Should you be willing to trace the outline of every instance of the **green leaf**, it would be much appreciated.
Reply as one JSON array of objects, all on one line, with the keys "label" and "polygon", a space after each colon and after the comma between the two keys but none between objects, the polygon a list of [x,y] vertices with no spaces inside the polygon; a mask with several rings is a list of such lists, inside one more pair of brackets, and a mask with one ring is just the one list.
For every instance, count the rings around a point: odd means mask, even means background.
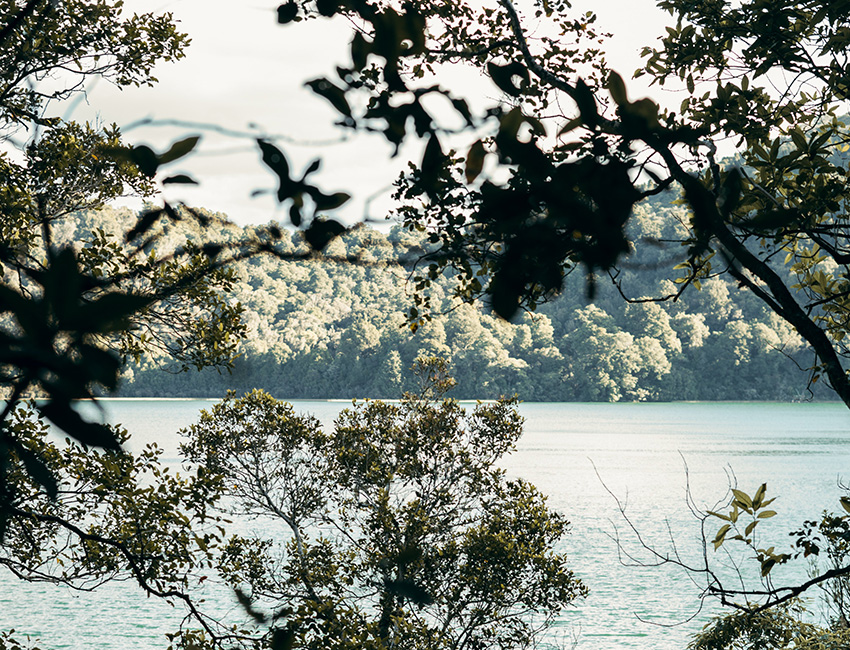
[{"label": "green leaf", "polygon": [[75,324],[80,328],[85,327],[86,331],[101,334],[106,334],[118,331],[129,326],[132,317],[138,315],[149,306],[153,299],[147,296],[118,292],[112,292],[101,296],[96,300],[84,305],[79,309],[78,318],[80,322]]},{"label": "green leaf", "polygon": [[654,129],[660,126],[658,114],[659,108],[658,104],[648,98],[644,98],[628,104],[623,105],[619,108],[624,115],[638,118],[643,125],[648,128]]},{"label": "green leaf", "polygon": [[445,160],[445,156],[438,138],[434,133],[429,138],[424,151],[421,167],[423,179],[429,179],[431,183],[435,182],[440,169]]},{"label": "green leaf", "polygon": [[343,192],[339,192],[329,195],[323,193],[317,190],[313,189],[310,194],[316,204],[316,209],[321,211],[337,209],[350,200],[351,196],[350,194]]},{"label": "green leaf", "polygon": [[51,264],[42,275],[40,281],[44,288],[43,301],[53,313],[60,322],[60,327],[80,327],[77,317],[83,285],[83,279],[80,272],[75,251],[72,247],[64,247],[56,254]]},{"label": "green leaf", "polygon": [[789,134],[797,149],[804,152],[808,150],[808,144],[804,135],[800,130],[795,128],[790,131]]},{"label": "green leaf", "polygon": [[289,198],[293,198],[298,192],[298,185],[290,178],[290,166],[283,152],[275,146],[265,140],[259,139],[258,144],[262,153],[262,161],[279,177],[279,187],[277,193],[278,201],[283,202]]},{"label": "green leaf", "polygon": [[263,156],[262,160],[268,166],[278,175],[284,177],[289,178],[289,165],[287,160],[283,153],[276,147],[270,143],[264,140],[258,140],[258,144],[261,150]]},{"label": "green leaf", "polygon": [[829,130],[816,138],[810,143],[809,148],[810,152],[818,152],[827,142],[833,135]]},{"label": "green leaf", "polygon": [[52,400],[44,404],[40,404],[37,408],[46,418],[73,438],[88,446],[93,446],[116,450],[120,450],[121,448],[115,433],[105,425],[84,420],[77,412],[73,410],[68,402]]},{"label": "green leaf", "polygon": [[[529,84],[529,73],[527,68],[516,60],[504,66],[498,65],[492,62],[488,62],[488,73],[498,88],[507,94],[516,97],[520,96],[523,91],[523,87]],[[516,85],[514,81],[515,76],[520,79],[520,85]]]},{"label": "green leaf", "polygon": [[538,119],[532,116],[524,115],[524,121],[531,129],[532,135],[539,137],[546,137],[546,131],[545,127],[542,122]]},{"label": "green leaf", "polygon": [[726,535],[731,527],[729,524],[724,524],[718,531],[713,541],[714,547],[716,551],[723,543]]},{"label": "green leaf", "polygon": [[412,580],[408,579],[400,579],[402,580],[385,581],[385,587],[388,593],[393,593],[414,603],[420,605],[427,605],[433,603],[433,598],[426,589]]},{"label": "green leaf", "polygon": [[125,241],[129,243],[138,237],[145,235],[162,215],[164,210],[157,208],[143,212],[138,218],[137,222],[134,226],[125,236]]},{"label": "green leaf", "polygon": [[191,136],[172,144],[168,151],[158,157],[158,161],[160,165],[169,163],[185,156],[195,148],[200,140],[200,136]]},{"label": "green leaf", "polygon": [[567,122],[558,132],[557,135],[560,136],[572,131],[579,127],[584,123],[581,117],[577,117]]},{"label": "green leaf", "polygon": [[302,220],[301,207],[297,203],[293,203],[290,208],[289,211],[290,220],[293,225],[297,227],[301,226]]},{"label": "green leaf", "polygon": [[726,521],[731,521],[731,518],[727,515],[712,511],[708,510],[707,513],[708,514]]},{"label": "green leaf", "polygon": [[775,163],[777,159],[778,155],[780,149],[783,141],[779,138],[773,140],[769,153],[769,160],[771,163]]},{"label": "green leaf", "polygon": [[47,466],[42,456],[36,452],[26,447],[19,445],[16,450],[18,455],[30,476],[40,485],[44,488],[50,499],[55,499],[58,494],[58,484],[56,478]]},{"label": "green leaf", "polygon": [[198,185],[197,181],[189,176],[184,174],[179,174],[172,176],[170,176],[162,180],[162,185],[173,184],[185,184]]},{"label": "green leaf", "polygon": [[272,633],[271,650],[292,650],[296,637],[295,632],[287,627],[288,628],[275,628]]},{"label": "green leaf", "polygon": [[763,483],[758,489],[755,494],[753,498],[753,507],[758,510],[761,507],[762,501],[766,493],[766,483]]},{"label": "green leaf", "polygon": [[252,599],[238,587],[234,589],[238,601],[246,613],[250,615],[257,623],[264,623],[267,618],[265,614],[254,608]]},{"label": "green leaf", "polygon": [[338,12],[340,3],[335,0],[316,0],[316,8],[322,16],[328,17],[332,17]]},{"label": "green leaf", "polygon": [[156,174],[159,164],[159,159],[153,150],[146,145],[140,145],[132,148],[128,155],[130,159],[139,169],[144,175],[153,178]]},{"label": "green leaf", "polygon": [[348,230],[340,223],[334,220],[316,219],[310,225],[304,232],[304,237],[313,250],[320,251],[324,249],[331,240]]},{"label": "green leaf", "polygon": [[467,101],[463,99],[455,98],[449,98],[454,108],[464,119],[468,127],[469,126],[473,126],[473,117]]},{"label": "green leaf", "polygon": [[292,0],[278,6],[277,11],[277,22],[280,24],[287,24],[293,21],[297,17],[298,9],[298,5]]},{"label": "green leaf", "polygon": [[769,161],[770,157],[769,153],[764,149],[764,147],[757,143],[751,143],[749,149],[759,158],[765,161]]},{"label": "green leaf", "polygon": [[742,189],[742,181],[740,171],[736,168],[732,168],[727,173],[722,183],[720,194],[720,202],[724,217],[727,217],[737,206],[740,200]]},{"label": "green leaf", "polygon": [[624,81],[619,74],[612,70],[609,75],[607,87],[610,94],[615,103],[619,106],[628,104],[627,92]]},{"label": "green leaf", "polygon": [[465,163],[465,176],[467,183],[471,183],[479,176],[483,169],[483,166],[486,155],[486,150],[480,138],[471,146],[467,155]]},{"label": "green leaf", "polygon": [[771,510],[767,510],[765,511],[759,512],[757,516],[758,519],[765,519],[770,518],[774,516],[776,516],[776,512]]},{"label": "green leaf", "polygon": [[318,78],[305,83],[313,92],[327,99],[336,110],[347,117],[352,117],[352,112],[343,89],[335,85],[325,78]]},{"label": "green leaf", "polygon": [[79,346],[79,364],[90,380],[100,384],[110,391],[114,390],[117,386],[118,375],[121,367],[121,361],[117,355],[109,351],[90,345],[84,345]]},{"label": "green leaf", "polygon": [[799,210],[792,208],[783,208],[764,212],[760,212],[750,219],[743,221],[744,225],[760,230],[774,230],[784,228],[798,221],[801,217]]},{"label": "green leaf", "polygon": [[516,139],[519,129],[524,121],[524,115],[519,107],[515,107],[505,114],[500,117],[500,134],[507,134],[511,139]]},{"label": "green leaf", "polygon": [[314,159],[310,164],[303,174],[303,178],[305,178],[309,175],[314,173],[320,169],[322,163],[321,159]]},{"label": "green leaf", "polygon": [[590,127],[596,126],[599,118],[597,104],[592,92],[583,79],[579,78],[576,84],[574,93],[572,96],[578,107],[584,124]]},{"label": "green leaf", "polygon": [[359,32],[355,32],[350,45],[352,62],[356,70],[361,70],[367,65],[368,56],[371,52],[372,44],[365,39]]},{"label": "green leaf", "polygon": [[750,509],[754,506],[751,498],[744,492],[740,490],[732,488],[732,492],[735,498],[741,506]]}]

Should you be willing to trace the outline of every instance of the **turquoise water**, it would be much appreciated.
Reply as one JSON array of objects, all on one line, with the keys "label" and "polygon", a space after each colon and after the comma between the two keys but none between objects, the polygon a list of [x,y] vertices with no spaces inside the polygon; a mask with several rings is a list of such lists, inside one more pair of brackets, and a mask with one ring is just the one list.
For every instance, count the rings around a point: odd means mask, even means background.
[{"label": "turquoise water", "polygon": [[[568,516],[573,526],[563,546],[572,559],[572,568],[592,590],[588,599],[563,614],[552,639],[559,647],[598,650],[625,648],[671,650],[684,648],[691,633],[703,625],[711,609],[707,604],[700,613],[700,584],[678,569],[634,567],[618,550],[612,538],[618,535],[624,550],[642,561],[652,560],[637,544],[611,493],[616,496],[645,542],[666,553],[674,545],[683,558],[697,560],[701,551],[698,522],[687,512],[686,487],[698,507],[711,507],[724,496],[731,476],[740,488],[752,493],[765,480],[779,514],[766,529],[780,551],[788,546],[787,531],[804,519],[816,519],[824,508],[838,509],[838,479],[850,479],[850,412],[839,404],[678,403],[674,404],[526,404],[521,406],[527,429],[514,454],[503,463],[510,475],[525,477],[550,496],[550,505]],[[93,593],[75,593],[48,585],[23,584],[0,572],[0,628],[38,637],[42,648],[166,648],[164,633],[176,629],[185,613],[158,600],[145,598],[130,583],[114,583]],[[132,434],[131,448],[157,441],[169,462],[177,463],[177,430],[193,422],[199,410],[214,403],[206,400],[109,400],[104,403],[110,420],[123,423]],[[296,401],[296,409],[312,413],[328,426],[347,402]],[[224,590],[209,595],[219,613],[237,616],[240,608]],[[776,575],[779,584],[801,577]]]}]

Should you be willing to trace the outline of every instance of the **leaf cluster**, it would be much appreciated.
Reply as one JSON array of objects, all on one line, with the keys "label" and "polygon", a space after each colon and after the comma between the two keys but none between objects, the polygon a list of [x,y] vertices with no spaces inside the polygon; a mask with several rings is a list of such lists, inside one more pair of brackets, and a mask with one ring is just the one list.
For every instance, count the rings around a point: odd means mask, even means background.
[{"label": "leaf cluster", "polygon": [[275,553],[272,538],[231,538],[221,567],[230,583],[242,590],[253,611],[264,606],[278,613],[265,619],[291,643],[305,647],[476,647],[480,644],[505,648],[528,644],[562,608],[585,593],[585,588],[571,573],[555,547],[567,529],[567,521],[547,508],[544,497],[524,481],[507,481],[495,464],[512,447],[522,429],[511,400],[480,406],[468,414],[455,401],[430,402],[408,394],[398,405],[367,400],[341,412],[332,432],[325,433],[311,417],[294,415],[291,407],[258,390],[239,398],[231,394],[184,432],[188,441],[182,448],[192,462],[216,475],[233,510],[263,517],[280,527],[283,543]]},{"label": "leaf cluster", "polygon": [[[761,521],[774,517],[777,513],[773,510],[766,509],[776,498],[766,499],[766,484],[762,484],[752,497],[738,489],[732,489],[733,497],[731,504],[732,508],[727,514],[709,511],[708,514],[727,522],[721,526],[712,542],[716,551],[728,540],[741,542],[755,550],[762,577],[768,576],[775,565],[785,563],[792,557],[788,554],[776,554],[773,547],[765,548],[756,548],[755,537],[756,528]],[[741,530],[740,525],[745,524],[741,519],[741,515],[747,515],[745,526]]]},{"label": "leaf cluster", "polygon": [[[25,126],[32,123],[47,126],[57,123],[43,116],[43,110],[50,101],[67,98],[80,89],[88,77],[103,78],[121,87],[126,86],[152,85],[156,80],[152,73],[157,61],[173,61],[182,58],[189,41],[187,35],[178,31],[170,14],[145,13],[122,18],[122,4],[103,0],[90,1],[76,0],[58,3],[35,1],[4,0],[0,5],[0,15],[4,16],[0,43],[0,128],[6,130],[17,125]],[[41,81],[61,70],[70,81],[56,90]]]}]

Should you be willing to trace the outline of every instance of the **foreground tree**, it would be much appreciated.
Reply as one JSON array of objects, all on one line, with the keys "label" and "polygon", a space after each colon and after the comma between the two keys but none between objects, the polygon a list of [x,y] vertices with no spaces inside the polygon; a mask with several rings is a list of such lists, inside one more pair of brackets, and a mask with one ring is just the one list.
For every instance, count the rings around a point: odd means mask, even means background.
[{"label": "foreground tree", "polygon": [[[217,267],[200,248],[189,243],[171,258],[159,259],[150,251],[160,231],[152,218],[127,232],[125,243],[95,231],[86,242],[57,246],[53,230],[79,210],[93,208],[124,194],[150,195],[154,190],[153,175],[144,173],[123,148],[117,128],[67,122],[46,116],[50,103],[79,93],[86,79],[96,76],[122,86],[152,84],[154,63],[179,59],[189,39],[176,30],[169,14],[121,17],[121,3],[77,1],[58,3],[5,1],[0,6],[0,137],[6,149],[0,157],[0,370],[0,384],[6,401],[0,419],[0,540],[5,536],[8,512],[18,505],[18,487],[8,478],[22,468],[53,497],[59,486],[26,429],[11,416],[24,396],[36,394],[47,398],[35,407],[39,413],[83,444],[118,449],[119,440],[114,431],[98,423],[83,420],[71,407],[71,400],[87,398],[116,388],[122,356],[138,356],[155,347],[169,352],[181,367],[230,364],[236,336],[242,331],[238,307],[228,304],[219,292],[228,288],[233,275]],[[189,153],[196,139],[188,139],[157,159],[163,163]],[[45,78],[61,72],[64,82],[44,83]]]},{"label": "foreground tree", "polygon": [[[193,463],[211,473],[234,512],[268,519],[269,531],[260,538],[230,537],[218,567],[256,612],[266,607],[276,611],[267,641],[309,648],[530,648],[563,608],[586,593],[585,587],[566,567],[566,557],[555,549],[567,529],[567,520],[547,508],[544,497],[525,481],[507,481],[495,463],[514,446],[523,429],[512,400],[480,406],[468,413],[452,400],[434,402],[409,394],[398,404],[366,401],[342,412],[332,432],[324,433],[313,418],[295,415],[291,407],[258,390],[237,399],[233,394],[202,415],[199,423],[189,428],[183,451]],[[428,388],[451,385],[438,369],[428,381]]]},{"label": "foreground tree", "polygon": [[[240,307],[226,298],[234,278],[225,263],[269,248],[274,232],[229,244],[210,237],[210,225],[220,225],[204,213],[162,205],[121,226],[117,238],[100,229],[84,235],[83,241],[64,242],[59,235],[80,210],[94,209],[125,193],[151,197],[157,184],[192,180],[160,174],[161,168],[192,151],[199,138],[185,138],[160,155],[146,147],[125,147],[116,128],[62,121],[48,116],[51,103],[79,94],[85,81],[94,76],[122,86],[152,84],[154,63],[180,59],[189,38],[177,31],[169,14],[122,16],[122,3],[103,0],[60,2],[7,0],[0,3],[0,185],[0,386],[5,401],[0,416],[0,564],[26,580],[49,580],[88,590],[118,576],[134,580],[147,594],[186,602],[197,623],[211,636],[222,633],[195,609],[186,592],[187,577],[207,558],[217,532],[205,514],[214,497],[200,477],[177,479],[160,468],[154,448],[134,459],[120,450],[127,433],[80,415],[71,402],[115,390],[123,361],[153,352],[165,355],[178,369],[231,366],[243,327]],[[154,250],[168,235],[171,222],[196,221],[198,236],[181,240],[160,258]],[[47,441],[48,421],[70,436],[65,446]],[[37,402],[24,402],[32,394],[43,398]]]},{"label": "foreground tree", "polygon": [[[845,370],[850,288],[847,200],[848,107],[847,49],[850,42],[848,3],[747,0],[739,3],[661,0],[675,20],[658,48],[645,48],[646,66],[638,72],[657,84],[688,89],[679,111],[663,110],[650,99],[630,100],[623,77],[607,68],[593,50],[571,45],[595,38],[592,15],[574,16],[568,3],[536,2],[533,15],[560,36],[531,38],[518,8],[509,0],[501,0],[472,8],[463,3],[370,3],[359,0],[290,2],[279,6],[279,23],[343,14],[359,25],[351,41],[351,62],[332,77],[308,82],[342,114],[341,126],[379,132],[395,146],[415,137],[425,141],[424,157],[398,184],[399,212],[408,227],[427,233],[435,248],[426,254],[414,279],[417,296],[409,314],[413,327],[429,314],[428,286],[448,271],[457,280],[456,295],[469,302],[485,298],[499,315],[511,319],[521,308],[531,309],[561,291],[565,275],[578,268],[585,273],[590,298],[600,277],[608,276],[629,300],[677,300],[682,293],[719,274],[728,274],[794,328],[815,353],[809,381],[823,380],[850,407],[850,378]],[[673,250],[680,288],[663,296],[631,296],[618,268],[636,246],[627,233],[634,207],[649,197],[667,192],[685,206],[682,223],[686,232]],[[470,102],[435,82],[443,67],[462,63],[478,68],[504,93],[503,100],[475,113]],[[720,597],[751,613],[784,601],[786,593],[769,586],[759,591],[719,589]],[[443,95],[465,126],[453,128],[426,98]],[[461,130],[470,136],[460,155],[444,148],[447,136]],[[718,161],[718,148],[727,141],[738,147],[738,158]],[[838,574],[830,570],[811,582],[788,589],[797,594]],[[778,560],[764,552],[756,557],[765,572]],[[751,604],[746,595],[763,597],[761,604]]]},{"label": "foreground tree", "polygon": [[794,602],[787,605],[760,612],[740,612],[716,618],[701,631],[688,646],[688,650],[839,650],[847,646],[848,635],[846,630],[831,631],[803,621],[806,615],[806,609],[799,603]]},{"label": "foreground tree", "polygon": [[[122,87],[156,83],[152,71],[156,62],[180,60],[190,39],[177,30],[170,14],[123,15],[123,3],[109,0],[56,2],[45,0],[3,0],[0,4],[0,112],[0,264],[0,390],[8,398],[0,422],[0,540],[4,533],[7,509],[14,503],[16,488],[6,479],[17,462],[52,496],[58,484],[32,445],[10,426],[10,416],[24,396],[36,394],[47,398],[35,407],[41,415],[85,445],[118,449],[118,439],[107,426],[82,419],[71,406],[72,399],[88,399],[116,389],[122,361],[151,353],[166,357],[177,369],[232,366],[238,339],[245,333],[240,307],[226,299],[234,277],[228,265],[263,252],[296,259],[308,259],[343,229],[315,218],[304,223],[304,245],[297,251],[281,252],[279,227],[258,228],[248,236],[234,236],[225,220],[187,206],[151,205],[132,223],[124,225],[118,237],[94,231],[82,241],[58,243],[57,231],[80,210],[95,209],[124,194],[152,197],[158,184],[196,183],[191,177],[166,172],[169,164],[193,152],[201,137],[189,135],[162,152],[122,143],[119,129],[50,118],[51,105],[81,95],[89,78],[103,79]],[[319,210],[330,210],[349,199],[345,193],[327,194],[305,180],[314,167],[297,180],[288,179],[278,197],[309,201]],[[281,174],[289,165],[270,143],[257,143],[264,161]],[[192,222],[194,234],[174,244],[171,229],[176,222]],[[157,245],[168,242],[169,254],[157,257]]]},{"label": "foreground tree", "polygon": [[[684,198],[686,234],[676,254],[681,290],[655,299],[676,299],[685,289],[719,273],[728,273],[794,327],[817,354],[812,380],[822,375],[843,401],[850,404],[850,383],[842,367],[846,318],[846,168],[840,156],[849,133],[838,116],[848,108],[843,58],[847,43],[847,7],[832,2],[711,4],[669,0],[660,3],[677,20],[658,49],[647,48],[644,73],[660,84],[686,85],[688,94],[678,112],[664,111],[650,99],[630,100],[621,76],[608,70],[599,54],[593,14],[574,16],[568,3],[535,3],[534,16],[560,37],[528,38],[519,12],[509,0],[499,0],[474,9],[462,3],[442,5],[412,2],[400,9],[386,3],[291,1],[279,7],[280,23],[343,13],[360,26],[352,39],[350,65],[339,68],[337,76],[307,83],[341,112],[341,126],[379,132],[396,147],[413,136],[426,140],[424,159],[399,183],[400,213],[409,228],[427,231],[436,248],[423,257],[411,320],[415,324],[429,312],[427,286],[449,269],[457,280],[456,295],[470,302],[484,297],[506,319],[553,296],[562,288],[564,275],[579,267],[587,274],[589,295],[602,275],[618,280],[617,267],[633,248],[626,231],[635,204],[665,191]],[[466,99],[434,82],[443,67],[461,64],[480,68],[503,93],[503,100],[474,113]],[[432,95],[445,96],[465,126],[455,127],[427,101]],[[719,144],[727,139],[741,146],[741,160],[723,166],[715,159]],[[470,133],[463,157],[444,150],[443,140],[458,130]]]},{"label": "foreground tree", "polygon": [[[705,552],[698,562],[687,561],[676,553],[660,553],[646,546],[658,564],[674,564],[705,580],[704,597],[715,597],[733,612],[714,617],[695,635],[689,647],[693,650],[720,650],[725,649],[758,650],[769,648],[780,650],[829,650],[847,647],[850,640],[848,597],[850,508],[850,497],[840,497],[843,514],[825,513],[819,521],[806,521],[799,530],[791,532],[792,543],[788,547],[766,528],[777,512],[771,508],[775,498],[768,498],[767,485],[763,483],[753,494],[733,488],[727,510],[723,508],[701,512],[694,510],[701,520],[704,543],[727,554],[731,568]],[[801,584],[785,583],[774,569],[795,563],[808,563],[809,579]],[[820,595],[820,616],[814,619],[803,598],[811,589]],[[721,525],[715,532],[712,527],[719,521]]]},{"label": "foreground tree", "polygon": [[[557,546],[568,530],[567,520],[548,509],[544,497],[525,481],[509,481],[496,465],[523,432],[513,401],[501,401],[466,412],[453,400],[432,401],[454,385],[443,362],[425,359],[417,368],[420,396],[407,395],[401,403],[364,402],[342,412],[332,432],[261,391],[225,398],[185,432],[187,465],[179,474],[164,467],[155,444],[135,455],[119,450],[91,450],[72,442],[52,442],[33,405],[19,407],[10,415],[16,431],[27,431],[27,439],[61,487],[53,498],[16,462],[10,480],[19,488],[8,513],[7,535],[0,549],[0,564],[23,580],[48,582],[87,592],[113,580],[133,580],[146,594],[162,598],[187,611],[182,627],[171,636],[174,648],[264,647],[359,648],[530,648],[563,608],[586,594],[586,587],[570,572]],[[255,624],[217,618],[205,606],[204,585],[222,580],[235,590]],[[232,516],[263,519],[263,536],[233,535]],[[127,432],[114,429],[118,442],[126,442]]]}]

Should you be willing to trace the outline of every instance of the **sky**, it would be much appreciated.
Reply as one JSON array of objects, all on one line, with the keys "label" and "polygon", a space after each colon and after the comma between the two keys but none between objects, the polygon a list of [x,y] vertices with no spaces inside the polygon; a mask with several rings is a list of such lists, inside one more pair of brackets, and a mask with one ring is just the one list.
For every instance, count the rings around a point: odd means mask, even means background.
[{"label": "sky", "polygon": [[[196,152],[166,169],[170,173],[188,173],[201,182],[198,187],[170,186],[163,197],[222,212],[239,224],[262,223],[287,217],[270,193],[275,187],[275,177],[260,163],[255,137],[275,137],[297,173],[316,158],[323,158],[322,170],[310,178],[326,191],[347,191],[354,197],[338,214],[349,223],[366,217],[382,220],[392,205],[389,195],[391,183],[405,167],[408,159],[420,157],[418,146],[411,145],[391,160],[391,147],[378,135],[352,134],[331,126],[338,115],[324,101],[302,86],[307,79],[332,75],[336,65],[346,63],[351,28],[342,20],[319,20],[285,26],[276,24],[276,3],[272,0],[124,0],[127,12],[171,12],[192,41],[183,60],[158,66],[154,72],[160,82],[152,88],[117,89],[104,81],[88,87],[85,101],[54,108],[65,117],[121,126],[129,144],[147,144],[162,151],[174,140],[194,134],[203,135]],[[639,49],[656,42],[670,18],[649,0],[574,0],[574,8],[579,14],[591,9],[599,15],[598,26],[614,35],[605,46],[609,64],[627,79],[640,64]],[[488,80],[460,78],[454,81],[469,95],[498,96]],[[658,91],[637,80],[627,84],[632,98],[649,95],[665,104]],[[227,128],[232,133],[222,134],[201,125]],[[138,201],[123,200],[118,203],[138,207]]]}]

